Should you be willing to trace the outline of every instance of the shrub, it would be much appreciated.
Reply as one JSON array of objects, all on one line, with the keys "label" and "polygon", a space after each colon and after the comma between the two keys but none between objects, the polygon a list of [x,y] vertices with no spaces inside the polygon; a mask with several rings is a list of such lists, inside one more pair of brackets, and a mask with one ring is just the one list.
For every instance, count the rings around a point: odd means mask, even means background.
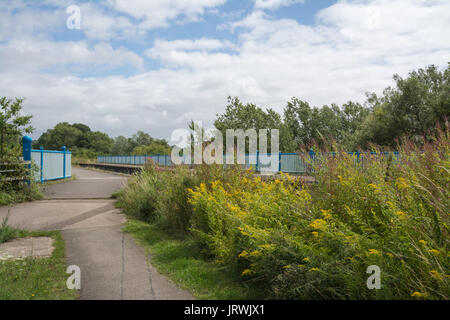
[{"label": "shrub", "polygon": [[158,222],[163,224],[174,231],[184,233],[188,233],[191,225],[192,211],[191,205],[188,201],[188,190],[202,184],[209,184],[213,181],[219,179],[226,181],[238,181],[242,171],[234,167],[224,170],[218,166],[214,166],[202,165],[195,168],[195,171],[184,166],[178,166],[169,171],[159,170],[157,166],[152,163],[148,163],[140,173],[136,174],[128,185],[121,192],[118,198],[118,204],[123,208],[126,213],[131,215],[136,218],[149,222]]},{"label": "shrub", "polygon": [[[449,244],[449,214],[450,151],[449,132],[439,129],[434,141],[420,147],[406,140],[399,143],[400,158],[384,156],[378,148],[372,146],[373,155],[367,154],[360,158],[341,152],[310,163],[316,183],[304,185],[297,178],[282,174],[278,180],[266,181],[236,167],[225,169],[219,166],[200,166],[193,169],[178,167],[171,171],[159,171],[152,165],[147,166],[122,192],[119,198],[126,212],[147,221],[159,222],[179,233],[190,233],[203,250],[220,264],[239,274],[243,281],[256,282],[266,288],[269,298],[285,299],[450,299],[448,250]],[[381,290],[367,289],[367,267],[377,265],[381,270]]]},{"label": "shrub", "polygon": [[[228,182],[217,180],[208,185],[202,184],[190,191],[190,202],[193,208],[192,230],[197,240],[221,263],[234,268],[245,278],[269,284],[272,297],[286,299],[402,299],[417,298],[446,299],[450,298],[448,254],[449,239],[448,234],[450,147],[447,131],[441,131],[434,141],[420,148],[405,140],[399,147],[401,160],[372,155],[361,161],[344,153],[314,163],[315,184],[299,187],[292,177],[286,176],[273,182],[263,182],[259,178]],[[367,266],[376,265],[381,269],[382,286],[380,290],[368,290],[366,283],[368,277]]]}]

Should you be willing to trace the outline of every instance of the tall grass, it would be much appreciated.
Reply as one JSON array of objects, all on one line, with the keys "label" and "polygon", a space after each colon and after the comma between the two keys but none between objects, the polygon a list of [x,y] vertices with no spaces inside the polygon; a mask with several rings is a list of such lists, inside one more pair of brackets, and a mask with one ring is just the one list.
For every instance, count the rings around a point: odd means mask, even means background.
[{"label": "tall grass", "polygon": [[10,214],[9,209],[7,215],[2,221],[0,225],[0,244],[3,243],[7,242],[12,239],[16,237],[17,233],[17,231],[15,229],[8,225],[8,222]]},{"label": "tall grass", "polygon": [[[279,180],[265,182],[248,172],[235,169],[226,172],[222,168],[204,166],[195,171],[180,167],[172,172],[159,172],[153,167],[147,167],[122,193],[119,200],[129,214],[148,221],[162,221],[167,226],[192,236],[197,244],[220,265],[236,272],[243,281],[263,284],[269,297],[280,299],[450,299],[449,270],[449,213],[450,153],[449,130],[438,130],[434,140],[420,147],[405,139],[399,143],[400,161],[387,157],[368,156],[363,163],[343,152],[313,164],[314,184],[303,185],[293,177],[284,174]],[[381,289],[370,290],[367,286],[367,267],[377,265],[381,271]],[[382,151],[373,145],[371,151]]]}]

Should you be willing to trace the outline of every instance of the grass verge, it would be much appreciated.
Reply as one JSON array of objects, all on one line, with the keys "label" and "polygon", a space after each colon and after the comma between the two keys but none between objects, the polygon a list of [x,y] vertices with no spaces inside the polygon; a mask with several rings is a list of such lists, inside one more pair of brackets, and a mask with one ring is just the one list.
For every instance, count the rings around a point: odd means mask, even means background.
[{"label": "grass verge", "polygon": [[32,237],[53,237],[55,250],[50,258],[28,258],[21,260],[9,261],[0,261],[0,300],[71,300],[77,297],[77,291],[67,289],[66,282],[69,275],[66,274],[65,253],[65,246],[60,232],[55,231],[47,232],[32,232],[15,230],[14,234],[14,238]]},{"label": "grass verge", "polygon": [[265,299],[264,290],[257,288],[251,283],[242,282],[236,275],[225,268],[220,266],[204,257],[192,238],[188,237],[181,238],[170,234],[161,229],[157,224],[150,224],[137,220],[129,219],[124,227],[123,231],[130,234],[151,254],[152,258],[151,263],[159,272],[167,276],[176,284],[180,287],[189,291],[195,298],[203,300],[240,300]]},{"label": "grass verge", "polygon": [[3,206],[15,204],[29,201],[40,200],[44,198],[43,194],[36,183],[33,183],[29,186],[25,186],[17,190],[13,188],[3,188],[0,184],[0,207]]}]

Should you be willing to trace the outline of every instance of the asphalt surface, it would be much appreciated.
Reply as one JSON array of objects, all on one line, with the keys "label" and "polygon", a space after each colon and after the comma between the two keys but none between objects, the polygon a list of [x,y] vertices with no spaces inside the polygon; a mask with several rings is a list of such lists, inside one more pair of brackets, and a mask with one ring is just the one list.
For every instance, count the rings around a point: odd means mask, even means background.
[{"label": "asphalt surface", "polygon": [[119,175],[77,168],[72,168],[72,173],[76,176],[76,180],[50,185],[45,187],[46,200],[20,204],[11,208],[5,207],[0,207],[0,219],[6,217],[9,211],[9,223],[16,227],[28,230],[60,230],[65,241],[67,265],[76,265],[80,267],[81,273],[81,283],[80,298],[86,300],[188,300],[193,299],[190,293],[178,288],[165,277],[157,272],[151,265],[151,257],[134,240],[130,235],[122,233],[122,226],[126,219],[119,209],[115,208],[111,195],[127,182],[127,177]]}]

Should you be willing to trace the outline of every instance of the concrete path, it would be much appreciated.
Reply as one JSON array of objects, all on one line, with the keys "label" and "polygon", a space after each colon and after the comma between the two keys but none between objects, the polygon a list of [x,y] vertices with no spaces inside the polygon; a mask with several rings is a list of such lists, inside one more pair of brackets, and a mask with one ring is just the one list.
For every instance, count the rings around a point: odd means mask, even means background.
[{"label": "concrete path", "polygon": [[[10,209],[10,224],[19,228],[30,230],[61,230],[66,244],[66,256],[68,265],[78,265],[81,270],[81,299],[93,299],[104,300],[109,299],[142,300],[161,300],[194,299],[189,293],[178,288],[166,278],[157,272],[151,265],[151,257],[146,254],[144,249],[135,243],[134,239],[129,235],[121,232],[122,226],[126,219],[119,209],[114,208],[114,200],[110,199],[112,193],[120,189],[126,182],[128,178],[118,175],[77,168],[73,168],[72,172],[77,178],[76,180],[44,187],[47,200],[16,205]],[[0,212],[0,220],[8,214],[8,207],[1,207]]]}]

